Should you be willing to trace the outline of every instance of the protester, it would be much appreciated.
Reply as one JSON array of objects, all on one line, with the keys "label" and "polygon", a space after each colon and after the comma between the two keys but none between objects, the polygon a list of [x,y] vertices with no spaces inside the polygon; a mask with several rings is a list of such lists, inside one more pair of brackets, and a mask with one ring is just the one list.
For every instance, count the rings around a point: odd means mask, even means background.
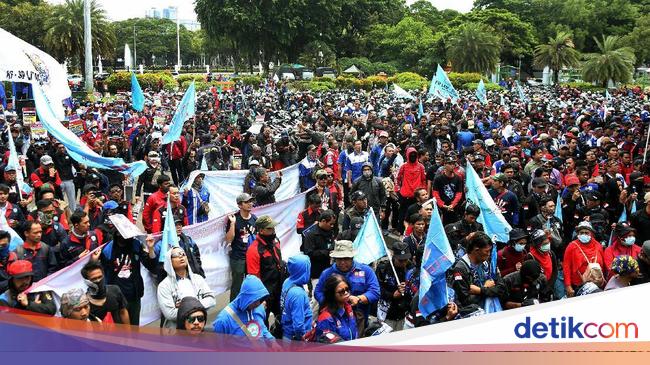
[{"label": "protester", "polygon": [[405,316],[409,309],[412,298],[411,293],[406,288],[406,273],[410,268],[411,264],[410,260],[412,256],[408,246],[402,242],[396,242],[392,248],[393,253],[391,257],[392,262],[387,260],[380,262],[377,268],[376,273],[381,290],[378,305],[378,318],[383,321],[391,327],[393,331],[399,331],[403,329]]},{"label": "protester", "polygon": [[566,249],[563,260],[564,282],[567,296],[570,297],[574,296],[576,290],[584,283],[590,281],[600,287],[605,285],[604,272],[606,272],[604,265],[603,251],[602,246],[593,236],[595,232],[592,226],[589,222],[581,222],[576,228],[576,232],[577,238],[569,243]]},{"label": "protester", "polygon": [[0,306],[4,306],[53,316],[56,312],[56,305],[51,291],[36,293],[28,293],[24,292],[33,284],[34,274],[31,261],[18,259],[9,264],[6,271],[10,278],[8,282],[8,289],[0,297]]},{"label": "protester", "polygon": [[626,255],[619,255],[612,261],[611,268],[612,275],[604,289],[605,291],[629,286],[634,279],[638,277],[639,273],[639,266],[636,260],[632,256]]},{"label": "protester", "polygon": [[106,284],[106,282],[101,264],[95,261],[90,261],[80,270],[85,283],[88,287],[86,294],[90,304],[90,311],[91,315],[105,322],[106,316],[110,313],[113,323],[130,324],[129,314],[127,308],[127,301],[118,286],[114,285]]},{"label": "protester", "polygon": [[230,266],[232,278],[232,282],[230,292],[230,301],[233,301],[239,292],[240,287],[243,280],[246,275],[246,253],[248,246],[254,241],[256,234],[255,224],[257,217],[251,212],[254,200],[248,193],[243,193],[237,196],[236,200],[239,210],[237,213],[228,216],[228,221],[226,227],[226,242],[231,246],[230,255]]},{"label": "protester", "polygon": [[177,330],[184,330],[193,335],[198,335],[203,333],[207,320],[207,311],[201,302],[194,297],[189,296],[183,298],[180,303],[178,309],[177,326]]},{"label": "protester", "polygon": [[316,338],[324,337],[334,342],[353,340],[358,337],[358,326],[356,322],[356,317],[351,304],[351,290],[350,286],[345,278],[338,274],[333,274],[327,278],[323,284],[323,293],[322,308],[318,317],[316,327]]},{"label": "protester", "polygon": [[78,289],[72,289],[68,291],[61,296],[61,304],[60,311],[63,318],[78,320],[86,322],[102,322],[100,319],[91,314],[90,309],[90,302],[87,296],[82,289],[76,288]]},{"label": "protester", "polygon": [[308,294],[303,287],[310,282],[310,260],[306,255],[298,254],[289,258],[287,265],[289,276],[284,282],[282,286],[281,299],[281,306],[282,314],[281,320],[284,339],[302,341],[312,328],[312,311]]},{"label": "protester", "polygon": [[527,260],[522,263],[520,270],[510,273],[503,278],[503,284],[506,289],[502,301],[504,309],[518,308],[549,301],[552,296],[552,289],[548,284],[539,263],[534,260]]}]

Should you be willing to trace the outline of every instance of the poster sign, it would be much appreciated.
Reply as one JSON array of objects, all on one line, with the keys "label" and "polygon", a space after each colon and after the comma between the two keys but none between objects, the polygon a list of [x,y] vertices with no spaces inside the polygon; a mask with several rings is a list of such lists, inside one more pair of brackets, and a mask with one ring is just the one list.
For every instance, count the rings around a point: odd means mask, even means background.
[{"label": "poster sign", "polygon": [[24,125],[27,126],[31,126],[37,120],[35,108],[31,107],[24,107],[26,108],[22,108],[23,120]]},{"label": "poster sign", "polygon": [[85,131],[84,129],[83,120],[80,119],[78,115],[74,114],[75,115],[70,116],[70,119],[68,123],[68,129],[72,131],[75,135],[79,136],[83,135]]},{"label": "poster sign", "polygon": [[45,128],[41,122],[39,121],[34,121],[31,125],[31,133],[32,137],[34,140],[41,139],[46,139],[48,138],[48,134]]}]

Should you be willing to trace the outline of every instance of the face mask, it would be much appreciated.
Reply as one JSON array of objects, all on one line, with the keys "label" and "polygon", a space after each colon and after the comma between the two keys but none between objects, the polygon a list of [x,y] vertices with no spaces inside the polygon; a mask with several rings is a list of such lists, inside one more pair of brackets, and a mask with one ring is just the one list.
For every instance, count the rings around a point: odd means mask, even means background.
[{"label": "face mask", "polygon": [[89,289],[88,292],[90,296],[96,299],[102,299],[106,297],[106,287],[105,280],[103,277],[101,281],[94,282],[86,279],[84,279],[85,284],[87,285]]},{"label": "face mask", "polygon": [[363,176],[368,178],[372,176],[372,171],[366,170],[364,171],[363,172]]},{"label": "face mask", "polygon": [[518,252],[523,252],[525,248],[525,244],[515,244],[514,247],[515,251]]},{"label": "face mask", "polygon": [[98,129],[97,128],[93,128],[90,130],[94,133],[97,133]]},{"label": "face mask", "polygon": [[626,246],[632,246],[635,242],[635,237],[633,236],[628,236],[630,237],[626,237],[623,241],[623,244]]},{"label": "face mask", "polygon": [[266,235],[264,235],[260,234],[260,236],[264,241],[268,243],[272,243],[274,242],[276,238],[276,234]]},{"label": "face mask", "polygon": [[587,234],[580,234],[582,235],[578,235],[578,239],[581,243],[586,244],[590,242],[591,240],[591,236]]},{"label": "face mask", "polygon": [[39,221],[44,225],[48,226],[52,224],[54,215],[52,212],[46,212],[48,213],[41,212],[39,211],[38,213]]},{"label": "face mask", "polygon": [[543,252],[547,252],[550,251],[550,247],[551,247],[550,243],[545,243],[547,244],[544,244],[539,247],[539,251]]}]

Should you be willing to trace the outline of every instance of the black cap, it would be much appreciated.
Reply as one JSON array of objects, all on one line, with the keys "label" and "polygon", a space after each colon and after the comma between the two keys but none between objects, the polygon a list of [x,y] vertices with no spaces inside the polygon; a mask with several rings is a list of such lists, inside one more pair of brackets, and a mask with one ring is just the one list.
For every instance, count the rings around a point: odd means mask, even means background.
[{"label": "black cap", "polygon": [[545,187],[547,186],[547,182],[542,178],[535,178],[534,180],[533,178],[532,185],[534,187]]},{"label": "black cap", "polygon": [[523,262],[520,269],[520,273],[522,278],[532,278],[537,279],[541,274],[541,267],[539,263],[532,259]]},{"label": "black cap", "polygon": [[367,197],[366,194],[362,191],[361,190],[357,190],[351,194],[351,200],[354,201],[355,201],[368,198]]},{"label": "black cap", "polygon": [[528,238],[528,236],[527,232],[522,229],[518,228],[515,228],[510,231],[509,235],[509,239],[512,241],[517,241],[521,239]]},{"label": "black cap", "polygon": [[408,246],[405,242],[397,241],[393,244],[392,248],[393,252],[393,257],[399,260],[409,259],[411,258],[411,254]]}]

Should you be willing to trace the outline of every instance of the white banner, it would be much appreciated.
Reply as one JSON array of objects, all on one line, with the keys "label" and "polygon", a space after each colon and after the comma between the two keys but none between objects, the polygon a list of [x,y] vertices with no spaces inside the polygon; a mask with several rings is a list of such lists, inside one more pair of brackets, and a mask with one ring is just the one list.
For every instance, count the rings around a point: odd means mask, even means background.
[{"label": "white banner", "polygon": [[[217,295],[229,290],[231,281],[229,262],[229,248],[225,243],[225,227],[227,219],[226,214],[214,219],[184,228],[184,233],[193,238],[200,250],[203,268],[205,272],[208,285]],[[301,238],[296,232],[297,216],[305,207],[305,192],[274,204],[254,209],[254,214],[258,216],[269,215],[278,222],[276,233],[281,243],[282,254],[284,262],[290,257],[300,252]],[[68,290],[86,287],[79,271],[89,259],[89,255],[71,265],[34,284],[29,291],[36,292],[51,290],[59,297]],[[141,271],[144,281],[145,292],[141,302],[140,324],[145,325],[159,319],[160,313],[156,297],[156,289],[154,277],[143,267]]]},{"label": "white banner", "polygon": [[[210,210],[209,217],[212,218],[226,214],[228,212],[238,210],[236,202],[236,197],[243,192],[244,179],[250,170],[210,171],[203,171],[195,170],[190,175],[186,183],[181,189],[190,188],[192,183],[198,174],[202,173],[205,174],[204,183],[210,193]],[[298,164],[282,169],[282,181],[280,187],[275,193],[276,201],[288,199],[300,193],[299,171]],[[271,180],[276,177],[276,172],[270,172]]]}]

